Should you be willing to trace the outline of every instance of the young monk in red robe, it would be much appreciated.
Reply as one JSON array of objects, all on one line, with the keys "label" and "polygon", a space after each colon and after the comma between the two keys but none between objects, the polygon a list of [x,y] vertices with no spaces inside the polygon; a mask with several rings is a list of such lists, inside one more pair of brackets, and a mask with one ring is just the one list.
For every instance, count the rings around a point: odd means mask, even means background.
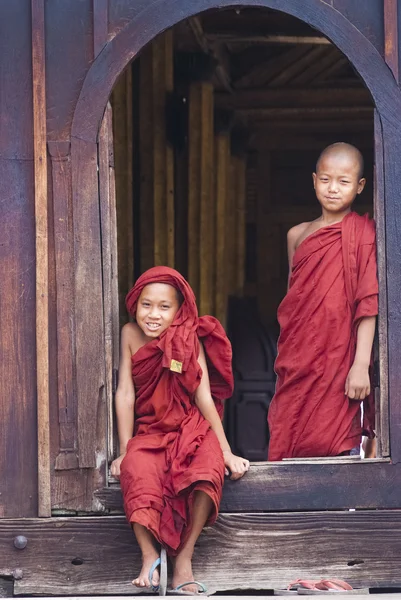
[{"label": "young monk in red robe", "polygon": [[[143,562],[141,573],[132,583],[139,587],[158,587],[159,573],[152,568],[159,555],[157,543],[165,547],[174,563],[173,588],[194,580],[191,562],[195,543],[205,524],[211,525],[217,517],[225,472],[231,474],[231,479],[240,479],[249,468],[249,461],[232,454],[222,426],[223,401],[232,395],[233,381],[231,362],[231,346],[221,325],[213,316],[198,317],[194,294],[186,280],[175,270],[165,267],[155,267],[143,273],[127,296],[126,306],[136,323],[125,324],[122,331],[119,381],[116,397],[116,409],[121,456],[112,463],[112,474],[120,478],[126,515],[132,526],[142,552]],[[184,586],[183,591],[195,592],[199,589],[193,584]]]},{"label": "young monk in red robe", "polygon": [[268,417],[270,432],[269,460],[276,461],[288,457],[320,457],[347,454],[355,447],[359,447],[362,433],[360,403],[365,400],[364,425],[369,435],[373,437],[374,419],[369,371],[378,305],[378,286],[376,273],[375,224],[366,216],[362,217],[351,211],[353,201],[364,187],[362,154],[354,147],[344,143],[337,143],[326,148],[319,158],[313,180],[316,195],[322,210],[322,215],[314,221],[295,226],[288,233],[288,250],[290,270],[289,289],[278,310],[278,319],[281,327],[275,368],[277,375],[276,392],[271,404]]}]

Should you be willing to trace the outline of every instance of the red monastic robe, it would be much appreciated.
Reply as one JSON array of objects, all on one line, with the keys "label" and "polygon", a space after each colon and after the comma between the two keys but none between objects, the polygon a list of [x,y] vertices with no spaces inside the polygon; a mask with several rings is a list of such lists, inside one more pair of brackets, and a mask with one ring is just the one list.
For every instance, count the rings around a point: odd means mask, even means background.
[{"label": "red monastic robe", "polygon": [[[143,288],[150,283],[168,283],[180,291],[185,299],[172,325],[156,339],[141,347],[132,357],[132,373],[136,394],[134,436],[128,443],[126,456],[122,462],[120,478],[127,520],[146,526],[171,555],[176,555],[190,531],[194,490],[202,490],[211,497],[214,506],[207,525],[215,522],[220,504],[225,469],[222,452],[216,436],[194,403],[194,395],[203,374],[198,362],[201,339],[205,350],[212,396],[221,417],[223,413],[223,400],[232,396],[233,385],[231,345],[221,325],[215,318],[208,316],[198,318],[194,294],[188,283],[177,271],[166,267],[154,267],[141,276],[127,297],[127,309],[135,317],[137,301]],[[173,360],[182,363],[182,374],[170,369]]]},{"label": "red monastic robe", "polygon": [[[359,445],[362,435],[360,401],[351,400],[345,394],[345,382],[355,356],[357,327],[361,318],[378,314],[378,287],[376,270],[375,230],[373,221],[350,212],[341,222],[315,231],[301,243],[295,252],[289,290],[278,310],[278,319],[281,327],[275,369],[277,376],[276,392],[271,404],[268,417],[270,431],[269,460],[275,461],[288,457],[304,457],[337,456]],[[365,420],[368,434],[373,434],[372,393],[365,405]]]}]

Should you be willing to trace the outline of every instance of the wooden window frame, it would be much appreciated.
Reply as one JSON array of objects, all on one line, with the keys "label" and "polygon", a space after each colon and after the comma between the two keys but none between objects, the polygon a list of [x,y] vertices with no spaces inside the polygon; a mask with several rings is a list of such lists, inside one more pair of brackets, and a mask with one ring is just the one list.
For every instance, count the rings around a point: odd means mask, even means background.
[{"label": "wooden window frame", "polygon": [[[190,3],[185,0],[151,0],[146,9],[141,12],[114,38],[106,44],[88,71],[75,111],[72,130],[71,153],[76,269],[80,269],[81,277],[75,276],[75,304],[80,314],[74,314],[80,325],[80,335],[85,342],[85,361],[79,362],[79,341],[76,361],[78,404],[91,402],[92,389],[98,390],[100,374],[104,368],[98,356],[101,336],[90,344],[89,351],[93,353],[91,368],[88,373],[88,346],[85,341],[93,336],[94,297],[85,297],[88,283],[82,287],[82,271],[95,282],[93,271],[94,259],[97,274],[101,271],[99,233],[94,232],[89,242],[92,254],[81,252],[80,240],[88,240],[87,220],[83,217],[88,204],[98,205],[99,186],[94,158],[96,151],[100,126],[109,95],[118,76],[143,47],[160,33],[182,20],[211,9],[248,5],[280,10],[309,24],[331,40],[353,64],[371,93],[375,107],[375,213],[378,236],[378,265],[380,292],[379,337],[380,397],[378,401],[382,459],[362,461],[338,459],[306,460],[301,462],[257,463],[245,479],[234,485],[227,482],[221,509],[231,512],[261,511],[330,510],[352,508],[400,508],[401,504],[399,493],[401,482],[401,403],[397,401],[401,394],[401,312],[399,298],[401,287],[401,247],[398,236],[401,226],[401,215],[398,186],[401,179],[401,130],[399,119],[401,112],[401,94],[397,84],[398,60],[393,53],[386,57],[393,74],[372,43],[339,12],[321,0],[221,0],[194,0]],[[120,506],[119,491],[109,487],[99,491],[98,498],[109,508]],[[93,460],[89,451],[79,459],[83,466],[92,466]],[[393,19],[387,18],[389,36],[394,35]],[[100,309],[102,302],[99,292],[95,292],[95,305]],[[388,10],[389,0],[385,0],[384,10]]]}]

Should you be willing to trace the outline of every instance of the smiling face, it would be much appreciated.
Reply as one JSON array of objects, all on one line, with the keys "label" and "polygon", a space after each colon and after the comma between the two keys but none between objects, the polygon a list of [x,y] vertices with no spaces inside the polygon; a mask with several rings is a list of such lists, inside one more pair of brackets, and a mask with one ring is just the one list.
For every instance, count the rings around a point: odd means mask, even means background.
[{"label": "smiling face", "polygon": [[147,338],[153,339],[159,337],[173,322],[176,314],[180,306],[177,291],[174,287],[168,284],[160,283],[153,283],[144,287],[138,300],[136,314],[136,322]]},{"label": "smiling face", "polygon": [[340,146],[324,152],[319,159],[317,166],[316,173],[313,173],[313,181],[317,198],[322,207],[323,211],[328,214],[340,216],[350,211],[353,202],[356,196],[362,192],[365,184],[365,179],[361,177],[361,161],[359,153],[356,149],[351,150]]}]

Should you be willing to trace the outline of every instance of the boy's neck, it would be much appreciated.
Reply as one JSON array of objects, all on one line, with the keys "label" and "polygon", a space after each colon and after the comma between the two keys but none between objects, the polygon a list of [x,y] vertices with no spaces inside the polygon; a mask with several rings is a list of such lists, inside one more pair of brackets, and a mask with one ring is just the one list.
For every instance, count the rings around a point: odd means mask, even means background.
[{"label": "boy's neck", "polygon": [[328,211],[323,208],[322,211],[321,222],[325,224],[326,225],[331,225],[335,223],[341,222],[345,216],[351,212],[351,207],[349,207],[349,208],[342,212],[335,212],[335,213]]}]

